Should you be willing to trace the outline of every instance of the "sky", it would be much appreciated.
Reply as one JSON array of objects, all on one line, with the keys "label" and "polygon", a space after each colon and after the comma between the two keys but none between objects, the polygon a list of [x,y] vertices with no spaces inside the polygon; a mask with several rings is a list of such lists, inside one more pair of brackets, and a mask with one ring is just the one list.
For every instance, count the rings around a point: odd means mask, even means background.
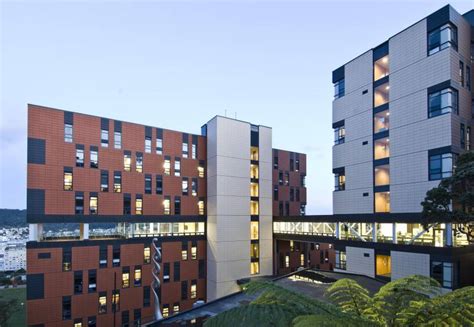
[{"label": "sky", "polygon": [[[201,126],[218,114],[273,127],[273,147],[306,153],[308,162],[307,173],[308,202],[307,214],[332,214],[332,155],[333,135],[331,115],[333,98],[332,71],[445,5],[446,1],[431,0],[365,1],[157,1],[63,1],[53,2],[0,0],[0,208],[26,208],[26,177],[27,103],[35,104],[198,134]],[[449,3],[462,14],[473,8],[473,0],[450,1]]]}]

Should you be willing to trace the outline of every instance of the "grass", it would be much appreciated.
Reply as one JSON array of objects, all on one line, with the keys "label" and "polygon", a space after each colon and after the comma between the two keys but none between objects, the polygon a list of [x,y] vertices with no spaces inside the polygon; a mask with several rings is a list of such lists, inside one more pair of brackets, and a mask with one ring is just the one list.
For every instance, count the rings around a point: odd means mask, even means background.
[{"label": "grass", "polygon": [[[10,318],[7,322],[7,326],[26,326],[26,288],[10,288],[6,289],[0,289],[0,299],[10,300],[11,299],[17,299],[18,303],[17,307],[14,312]],[[20,304],[23,303],[23,305]]]}]

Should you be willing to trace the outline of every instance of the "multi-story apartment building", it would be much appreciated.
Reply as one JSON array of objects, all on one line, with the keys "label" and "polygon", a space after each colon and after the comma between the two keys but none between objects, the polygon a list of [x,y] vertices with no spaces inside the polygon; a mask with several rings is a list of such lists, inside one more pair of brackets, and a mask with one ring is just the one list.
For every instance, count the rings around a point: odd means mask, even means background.
[{"label": "multi-story apartment building", "polygon": [[[285,214],[304,215],[306,158],[304,154],[272,149],[272,129],[229,118],[217,116],[202,127],[202,135],[196,135],[32,105],[28,107],[28,159],[27,218],[30,228],[30,240],[27,244],[27,265],[28,277],[27,304],[28,326],[124,326],[155,320],[157,308],[166,317],[191,308],[197,300],[210,301],[238,290],[238,280],[254,276],[274,274],[272,220],[275,208],[282,206]],[[69,223],[78,225],[79,234],[68,238],[51,238],[43,232],[50,223]],[[116,235],[101,235],[93,226],[98,223],[116,224]],[[160,287],[153,283],[155,244],[161,252],[157,274]],[[285,181],[278,181],[279,170],[285,175]]]},{"label": "multi-story apartment building", "polygon": [[16,271],[22,269],[26,269],[26,249],[24,243],[10,243],[5,246],[3,257],[3,267],[0,266],[0,271]]},{"label": "multi-story apartment building", "polygon": [[432,275],[441,280],[446,287],[450,288],[473,281],[467,270],[474,262],[474,253],[455,247],[467,244],[462,234],[453,233],[453,226],[449,220],[426,231],[420,223],[421,204],[428,190],[438,185],[440,180],[451,175],[455,165],[456,156],[463,152],[472,150],[473,107],[472,70],[474,51],[474,10],[462,15],[448,5],[393,36],[380,45],[362,54],[334,71],[335,98],[333,104],[333,126],[335,134],[335,144],[333,148],[333,172],[335,176],[335,190],[333,196],[333,209],[336,216],[359,214],[366,219],[345,224],[340,232],[353,235],[355,239],[370,242],[385,242],[384,247],[360,244],[339,247],[337,254],[347,260],[345,269],[350,272],[395,279],[410,274]]}]

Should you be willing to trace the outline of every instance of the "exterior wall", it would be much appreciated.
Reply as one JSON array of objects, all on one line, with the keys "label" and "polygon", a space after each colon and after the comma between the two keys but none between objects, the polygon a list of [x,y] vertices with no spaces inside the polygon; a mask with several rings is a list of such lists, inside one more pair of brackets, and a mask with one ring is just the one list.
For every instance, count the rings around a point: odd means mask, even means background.
[{"label": "exterior wall", "polygon": [[[284,275],[295,271],[301,267],[309,267],[317,269],[329,271],[333,270],[335,259],[335,254],[333,246],[327,243],[312,243],[295,241],[279,240],[275,240],[277,249],[275,257],[276,265],[276,275]],[[304,265],[301,265],[301,255],[304,255]],[[289,259],[288,265],[287,267],[285,258],[287,255]],[[292,241],[293,246],[290,245]]]},{"label": "exterior wall", "polygon": [[391,258],[392,270],[391,279],[394,280],[412,275],[417,275],[430,276],[430,254],[413,253],[396,251],[391,251]]},{"label": "exterior wall", "polygon": [[[301,184],[302,178],[306,178],[306,154],[298,153],[277,149],[273,149],[273,162],[272,183],[273,191],[276,187],[278,191],[278,198],[273,197],[273,216],[299,216],[301,206],[306,206],[307,200],[307,193],[305,185]],[[287,172],[289,176],[289,184],[285,185],[284,179],[281,183],[279,177],[280,172],[284,176]],[[294,201],[291,201],[290,194],[291,188],[295,193]],[[295,162],[298,158],[299,162],[299,170],[296,169]],[[290,166],[290,159],[293,159],[294,165],[292,170]],[[296,196],[297,190],[299,190],[299,202]],[[280,204],[283,208],[283,212],[280,212]],[[286,210],[286,203],[288,203],[289,210]]]},{"label": "exterior wall", "polygon": [[[124,244],[120,241],[105,241],[77,242],[71,247],[72,253],[72,266],[71,271],[64,272],[62,268],[63,249],[66,244],[51,243],[29,244],[27,261],[28,265],[28,276],[39,274],[43,275],[44,281],[43,287],[44,293],[40,299],[27,299],[27,325],[45,324],[43,326],[69,326],[77,319],[82,319],[84,325],[89,317],[96,317],[98,325],[121,326],[122,312],[129,311],[130,321],[133,321],[134,310],[140,310],[142,323],[154,320],[154,295],[150,291],[150,302],[149,306],[144,306],[144,287],[152,285],[151,264],[144,262],[144,247],[150,246],[151,239],[143,239],[136,242]],[[206,242],[202,240],[196,241],[198,248],[196,261],[189,256],[187,261],[182,260],[181,255],[182,241],[162,242],[162,268],[165,263],[171,263],[170,282],[163,281],[163,274],[160,274],[161,288],[161,306],[169,304],[171,315],[174,302],[180,304],[180,311],[192,308],[192,304],[198,299],[206,299],[205,275],[198,279],[199,261],[206,258]],[[62,320],[62,296],[71,296],[72,308],[71,320]],[[83,273],[83,291],[79,294],[74,294],[74,274],[77,270]],[[88,293],[88,270],[95,270],[97,274],[97,291]],[[107,314],[98,314],[98,300],[99,292],[107,292]],[[107,246],[107,268],[99,268],[99,251],[101,246]],[[114,244],[120,246],[120,267],[112,267],[112,253]],[[122,289],[122,274],[123,268],[130,268],[130,287]],[[138,266],[142,268],[142,280],[140,286],[134,286],[133,269]],[[114,316],[112,305],[112,290],[120,290],[119,306]],[[197,295],[195,300],[190,298],[190,287],[192,280],[197,280]],[[184,299],[181,296],[181,281],[188,281],[188,297]],[[180,280],[174,280],[174,262],[180,262]],[[41,258],[39,256],[49,254],[49,258]],[[192,241],[187,241],[190,247]]]},{"label": "exterior wall", "polygon": [[346,254],[347,258],[346,265],[346,272],[349,273],[359,274],[366,275],[373,278],[375,277],[375,254],[374,249],[369,248],[353,247],[346,246]]}]

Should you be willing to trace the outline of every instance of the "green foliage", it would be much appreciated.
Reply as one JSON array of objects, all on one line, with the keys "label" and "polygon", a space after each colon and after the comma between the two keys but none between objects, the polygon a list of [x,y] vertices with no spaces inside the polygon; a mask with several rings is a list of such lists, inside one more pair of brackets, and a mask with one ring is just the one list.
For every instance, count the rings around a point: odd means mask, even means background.
[{"label": "green foliage", "polygon": [[17,299],[10,299],[6,300],[4,299],[0,299],[0,326],[5,326],[7,322],[14,312],[18,306],[18,302]]},{"label": "green foliage", "polygon": [[352,317],[342,316],[344,317],[333,316],[329,317],[326,315],[306,315],[304,316],[300,316],[295,318],[292,323],[294,327],[316,327],[314,326],[323,327],[345,327],[349,326],[356,327],[363,327],[378,326],[373,323],[356,316]]},{"label": "green foliage", "polygon": [[369,293],[366,289],[361,286],[355,281],[351,279],[345,278],[337,281],[327,289],[325,296],[333,303],[339,306],[344,312],[352,314],[359,316],[363,316],[364,312],[367,308],[370,300]]}]

